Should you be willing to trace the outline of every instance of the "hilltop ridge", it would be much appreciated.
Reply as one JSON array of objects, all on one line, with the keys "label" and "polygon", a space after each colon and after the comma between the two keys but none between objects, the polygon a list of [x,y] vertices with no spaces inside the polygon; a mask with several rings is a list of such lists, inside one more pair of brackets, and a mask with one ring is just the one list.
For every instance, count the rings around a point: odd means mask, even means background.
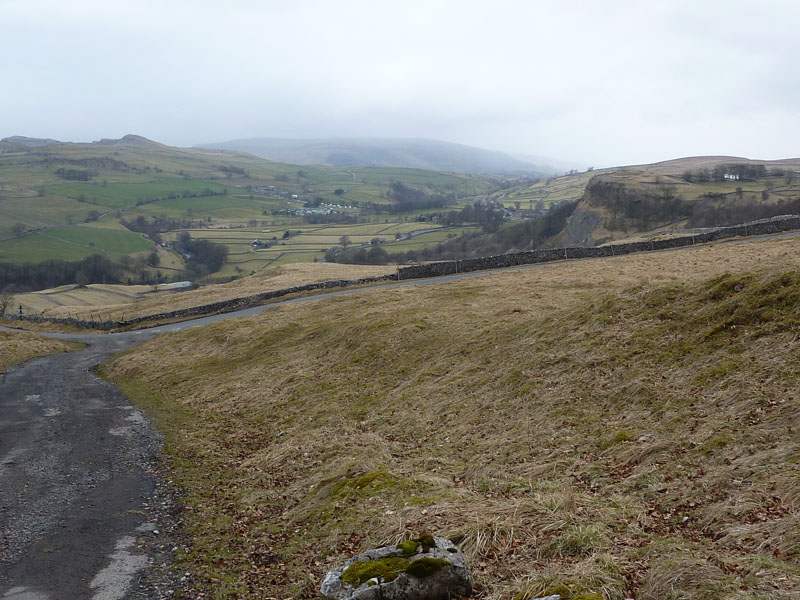
[{"label": "hilltop ridge", "polygon": [[249,138],[215,143],[201,144],[196,147],[242,150],[273,161],[307,165],[313,164],[337,166],[384,166],[414,168],[461,173],[488,174],[524,174],[536,176],[547,176],[556,173],[555,169],[516,158],[507,153],[436,140],[413,138],[406,139],[378,138],[292,139],[268,138]]},{"label": "hilltop ridge", "polygon": [[47,146],[64,143],[58,140],[47,138],[38,138],[16,135],[0,139],[0,143],[15,145],[32,148],[37,147]]},{"label": "hilltop ridge", "polygon": [[169,148],[169,146],[154,141],[142,136],[134,134],[127,134],[118,139],[110,138],[104,138],[90,143],[102,146],[113,146],[128,145],[149,146],[161,148]]}]

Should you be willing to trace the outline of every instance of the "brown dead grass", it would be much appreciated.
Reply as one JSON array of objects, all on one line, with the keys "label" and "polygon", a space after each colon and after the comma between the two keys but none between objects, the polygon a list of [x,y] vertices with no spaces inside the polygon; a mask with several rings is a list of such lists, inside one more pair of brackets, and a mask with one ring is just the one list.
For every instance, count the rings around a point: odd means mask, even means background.
[{"label": "brown dead grass", "polygon": [[226,284],[212,285],[189,291],[162,291],[152,294],[152,286],[112,286],[90,286],[84,290],[68,290],[55,294],[49,290],[25,295],[23,304],[31,306],[48,317],[64,317],[68,316],[101,320],[122,320],[195,306],[253,294],[311,283],[339,279],[355,279],[392,273],[396,267],[348,265],[329,263],[299,263],[271,268],[258,273]]},{"label": "brown dead grass", "polygon": [[71,351],[80,348],[80,344],[58,340],[49,339],[32,333],[22,332],[10,332],[0,331],[0,374],[12,366],[26,361],[36,357],[54,353]]},{"label": "brown dead grass", "polygon": [[720,244],[688,251],[622,257],[495,274],[454,283],[383,290],[281,307],[254,317],[161,336],[110,363],[105,371],[132,397],[147,407],[165,432],[174,481],[186,491],[186,521],[195,541],[194,553],[182,559],[195,575],[199,597],[262,598],[314,597],[325,571],[359,549],[423,530],[450,536],[469,554],[481,598],[533,598],[555,584],[602,594],[606,598],[788,598],[800,595],[800,474],[798,470],[800,399],[796,392],[800,370],[800,239],[787,239],[746,245]]}]

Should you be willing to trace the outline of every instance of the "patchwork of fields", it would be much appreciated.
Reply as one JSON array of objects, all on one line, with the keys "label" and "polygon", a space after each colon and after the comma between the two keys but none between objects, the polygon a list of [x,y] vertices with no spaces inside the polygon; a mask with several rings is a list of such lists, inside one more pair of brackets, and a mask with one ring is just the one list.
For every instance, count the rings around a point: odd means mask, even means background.
[{"label": "patchwork of fields", "polygon": [[[186,221],[205,226],[192,231],[193,237],[226,243],[232,258],[219,277],[252,272],[264,266],[318,259],[345,234],[354,244],[365,243],[379,234],[394,242],[394,233],[423,228],[405,222],[425,209],[409,215],[365,215],[370,224],[327,227],[308,225],[294,212],[306,206],[304,200],[317,199],[342,206],[339,210],[356,214],[357,210],[343,207],[368,203],[387,204],[386,193],[395,181],[434,193],[458,196],[452,206],[463,206],[463,199],[486,193],[491,186],[479,177],[400,168],[343,168],[283,165],[241,153],[173,148],[133,136],[96,144],[60,144],[32,150],[3,143],[0,155],[0,262],[38,262],[51,258],[75,260],[97,252],[116,258],[152,251],[153,243],[119,226],[120,219],[133,220],[138,216]],[[251,242],[269,228],[280,237],[287,229],[304,231],[268,250],[252,251]],[[432,235],[415,237],[414,246],[436,243],[441,237]],[[67,180],[63,177],[86,179],[81,181]]]},{"label": "patchwork of fields", "polygon": [[[225,230],[215,229],[190,230],[190,235],[195,239],[205,239],[225,245],[229,249],[228,262],[217,275],[250,274],[264,267],[301,262],[310,262],[323,259],[327,249],[340,245],[341,236],[348,236],[351,247],[366,246],[376,237],[385,240],[381,245],[388,253],[399,252],[433,246],[446,239],[476,229],[468,227],[445,228],[440,226],[415,222],[398,223],[372,223],[349,225],[302,225],[295,228],[241,228]],[[264,242],[276,238],[274,245],[267,248],[253,248],[252,243],[257,239]],[[163,236],[168,240],[174,240],[180,232],[174,232]],[[395,240],[395,234],[406,235],[415,234],[407,239]],[[282,238],[287,231],[293,233],[289,238]],[[413,234],[419,230],[426,233]]]}]

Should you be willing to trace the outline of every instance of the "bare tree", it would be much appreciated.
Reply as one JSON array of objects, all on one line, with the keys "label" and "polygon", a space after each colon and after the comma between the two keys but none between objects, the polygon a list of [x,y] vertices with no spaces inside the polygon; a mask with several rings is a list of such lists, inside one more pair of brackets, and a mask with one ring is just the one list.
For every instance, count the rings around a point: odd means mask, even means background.
[{"label": "bare tree", "polygon": [[27,225],[18,222],[14,224],[11,228],[12,233],[17,237],[21,236],[27,229]]},{"label": "bare tree", "polygon": [[7,290],[3,290],[0,294],[0,315],[5,314],[9,307],[13,306],[14,296]]},{"label": "bare tree", "polygon": [[351,241],[348,235],[342,235],[339,239],[339,243],[345,250],[349,244],[350,245]]}]

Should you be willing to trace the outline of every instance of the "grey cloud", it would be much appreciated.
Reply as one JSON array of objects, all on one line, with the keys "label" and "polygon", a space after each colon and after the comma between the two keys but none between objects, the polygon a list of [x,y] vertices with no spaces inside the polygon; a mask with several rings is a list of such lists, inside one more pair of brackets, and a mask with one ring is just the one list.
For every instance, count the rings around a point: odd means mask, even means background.
[{"label": "grey cloud", "polygon": [[650,161],[707,152],[779,157],[800,154],[788,132],[800,128],[800,85],[794,74],[800,7],[786,0],[689,2],[682,0],[647,3],[638,1],[522,0],[410,0],[404,1],[328,0],[120,1],[0,0],[0,17],[5,34],[0,41],[0,67],[6,92],[0,98],[0,133],[85,140],[134,132],[168,143],[186,145],[235,137],[407,136],[437,138],[515,152],[563,157],[597,166]]}]

